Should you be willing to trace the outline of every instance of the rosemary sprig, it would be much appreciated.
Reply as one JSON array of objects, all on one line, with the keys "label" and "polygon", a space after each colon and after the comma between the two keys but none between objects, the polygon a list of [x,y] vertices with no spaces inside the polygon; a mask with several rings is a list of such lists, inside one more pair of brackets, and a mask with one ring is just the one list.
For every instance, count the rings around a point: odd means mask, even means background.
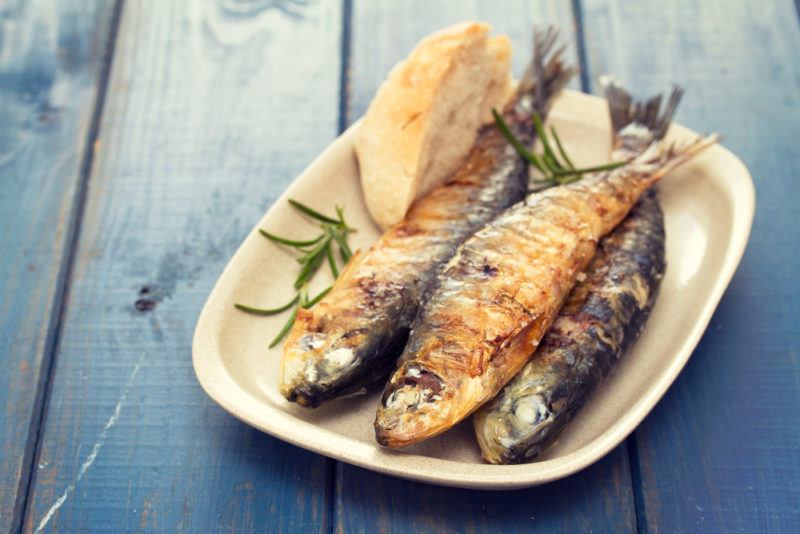
[{"label": "rosemary sprig", "polygon": [[554,127],[551,126],[550,131],[558,153],[554,150],[539,114],[534,111],[532,117],[537,136],[541,141],[543,150],[542,154],[536,154],[527,148],[513,133],[499,112],[495,109],[492,110],[497,128],[522,157],[526,160],[543,175],[542,179],[534,180],[538,184],[545,187],[568,184],[581,179],[585,173],[597,172],[615,169],[624,166],[628,162],[615,162],[582,168],[576,168],[566,151]]},{"label": "rosemary sprig", "polygon": [[338,250],[343,263],[347,262],[353,254],[347,242],[348,235],[356,231],[346,224],[344,217],[344,209],[340,205],[335,206],[336,218],[325,215],[293,199],[289,199],[289,204],[303,214],[320,223],[322,233],[313,239],[303,240],[288,239],[259,229],[261,235],[276,244],[292,248],[301,254],[296,258],[301,267],[300,271],[293,284],[296,294],[293,299],[286,304],[275,308],[259,308],[237,303],[233,304],[239,310],[256,315],[269,316],[294,308],[287,321],[274,339],[270,343],[269,348],[275,347],[290,330],[300,309],[309,309],[319,302],[332,288],[327,288],[314,297],[310,299],[307,293],[307,285],[326,260],[335,280],[340,275],[334,255],[334,244]]}]

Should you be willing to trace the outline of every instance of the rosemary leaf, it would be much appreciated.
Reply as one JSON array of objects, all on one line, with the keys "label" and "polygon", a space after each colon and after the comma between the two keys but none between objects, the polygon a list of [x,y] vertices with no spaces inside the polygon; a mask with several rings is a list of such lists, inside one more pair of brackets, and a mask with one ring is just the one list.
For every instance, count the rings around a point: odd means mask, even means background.
[{"label": "rosemary leaf", "polygon": [[301,265],[305,265],[307,263],[313,258],[329,244],[331,238],[328,234],[324,234],[319,237],[323,241],[318,243],[314,248],[307,251],[304,255],[296,259]]},{"label": "rosemary leaf", "polygon": [[[325,257],[325,247],[323,246],[318,249],[308,260],[303,267],[294,284],[295,290],[300,288],[311,279],[318,269]],[[324,242],[329,245],[330,241]]]},{"label": "rosemary leaf", "polygon": [[338,278],[339,272],[333,255],[332,248],[330,241],[326,247],[326,254],[329,265],[334,279]]},{"label": "rosemary leaf", "polygon": [[266,309],[253,307],[237,303],[233,305],[240,310],[254,315],[267,316],[274,315],[282,312],[288,309],[297,303],[298,299],[296,295],[293,299],[286,304],[276,308]]},{"label": "rosemary leaf", "polygon": [[259,228],[259,233],[266,238],[274,242],[281,244],[286,245],[297,248],[298,247],[303,247],[312,245],[318,242],[325,235],[321,235],[313,240],[307,240],[303,241],[297,240],[292,240],[280,237],[265,231]]},{"label": "rosemary leaf", "polygon": [[284,338],[291,328],[296,318],[297,314],[297,308],[294,309],[287,321],[281,330],[277,335],[272,341],[269,346],[269,348],[273,348],[280,343],[283,338]]},{"label": "rosemary leaf", "polygon": [[558,161],[550,144],[541,119],[538,113],[533,112],[532,116],[533,124],[539,140],[541,141],[544,153],[544,160],[550,159],[558,163]]},{"label": "rosemary leaf", "polygon": [[304,304],[302,308],[308,309],[312,307],[325,297],[329,293],[333,286],[329,286],[312,299]]},{"label": "rosemary leaf", "polygon": [[352,251],[348,245],[345,238],[341,235],[336,230],[332,230],[331,234],[333,238],[339,246],[341,256],[344,263],[347,263],[353,255]]},{"label": "rosemary leaf", "polygon": [[512,145],[521,156],[536,166],[538,162],[538,160],[517,138],[510,129],[510,128],[501,115],[497,110],[493,108],[492,111],[496,125],[502,134]]},{"label": "rosemary leaf", "polygon": [[574,170],[575,166],[567,154],[557,133],[554,127],[551,126],[550,131],[552,135],[558,150],[560,154],[569,168]]},{"label": "rosemary leaf", "polygon": [[337,225],[341,222],[337,220],[322,214],[311,208],[293,199],[289,199],[288,202],[294,207],[298,210],[312,218],[313,218],[322,222]]},{"label": "rosemary leaf", "polygon": [[546,151],[543,155],[542,160],[550,172],[553,173],[559,172],[564,170],[564,168],[556,158],[551,154]]},{"label": "rosemary leaf", "polygon": [[354,233],[357,231],[349,227],[346,223],[344,217],[344,210],[343,206],[336,204],[335,208],[339,222],[339,225],[348,233]]}]

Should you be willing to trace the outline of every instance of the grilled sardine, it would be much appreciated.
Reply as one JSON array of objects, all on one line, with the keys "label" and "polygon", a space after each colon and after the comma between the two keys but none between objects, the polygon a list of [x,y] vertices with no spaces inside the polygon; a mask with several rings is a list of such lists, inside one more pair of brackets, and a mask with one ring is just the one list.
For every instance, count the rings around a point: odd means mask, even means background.
[{"label": "grilled sardine", "polygon": [[[680,148],[671,147],[642,128],[633,127],[624,141],[638,136],[652,140],[646,150],[621,169],[589,175],[583,180],[531,195],[487,224],[460,245],[453,257],[444,265],[412,326],[410,338],[382,397],[375,422],[376,438],[381,445],[396,447],[412,444],[447,430],[491,398],[523,367],[554,319],[577,279],[595,254],[598,241],[622,221],[642,194],[670,171],[716,141],[716,137],[703,138]],[[620,151],[630,150],[624,142],[618,147]]]},{"label": "grilled sardine", "polygon": [[[595,388],[609,373],[622,354],[638,335],[652,307],[665,267],[663,214],[658,203],[655,191],[648,191],[623,222],[601,241],[598,251],[588,268],[584,279],[577,284],[531,359],[494,399],[477,411],[473,419],[477,439],[485,459],[492,463],[520,463],[532,460],[553,441]],[[682,93],[679,87],[675,89],[663,114],[659,116],[660,97],[653,98],[643,105],[633,103],[627,91],[612,83],[606,91],[614,134],[612,159],[626,158],[644,150],[652,139],[663,137]]]},{"label": "grilled sardine", "polygon": [[[528,179],[527,165],[492,125],[483,128],[473,149],[462,167],[445,184],[417,202],[403,221],[388,229],[368,251],[353,257],[329,294],[311,310],[299,310],[296,321],[284,345],[280,374],[280,389],[285,398],[313,408],[326,400],[359,391],[388,376],[407,339],[410,325],[416,313],[422,296],[433,279],[438,266],[448,259],[462,240],[501,211],[524,197]],[[532,143],[535,135],[531,115],[534,110],[544,116],[554,97],[575,72],[563,65],[554,30],[536,34],[534,58],[503,115],[522,142]]]},{"label": "grilled sardine", "polygon": [[664,269],[664,242],[663,217],[654,191],[648,191],[625,220],[603,240],[586,273],[587,278],[576,286],[532,358],[506,386],[497,397],[477,411],[473,418],[476,436],[484,458],[491,463],[513,464],[531,461],[554,440],[595,388],[609,373],[622,354],[638,335],[653,305]]}]

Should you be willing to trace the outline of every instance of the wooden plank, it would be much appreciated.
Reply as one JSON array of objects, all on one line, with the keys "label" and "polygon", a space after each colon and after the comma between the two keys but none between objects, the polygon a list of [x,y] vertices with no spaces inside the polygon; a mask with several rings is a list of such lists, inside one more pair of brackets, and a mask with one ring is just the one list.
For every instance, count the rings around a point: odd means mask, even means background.
[{"label": "wooden plank", "polygon": [[334,519],[338,533],[402,532],[464,532],[517,533],[540,532],[636,532],[636,519],[626,449],[623,444],[598,463],[571,477],[539,487],[510,491],[483,491],[446,488],[399,480],[339,463],[336,480]]},{"label": "wooden plank", "polygon": [[195,320],[217,276],[251,226],[292,179],[337,133],[339,98],[341,7],[339,2],[130,2],[125,2],[95,161],[89,182],[88,201],[69,294],[35,480],[24,531],[59,530],[66,532],[175,531],[179,532],[327,530],[330,498],[327,482],[331,464],[326,459],[279,442],[239,422],[216,406],[200,389],[191,366],[190,345]]},{"label": "wooden plank", "polygon": [[[527,532],[534,528],[538,531],[575,531],[614,532],[635,531],[636,521],[626,448],[623,444],[601,462],[580,474],[544,487],[510,492],[492,492],[449,489],[402,481],[341,464],[337,464],[334,519],[337,532]],[[501,9],[492,1],[460,1],[431,3],[419,1],[392,4],[361,1],[354,2],[352,28],[353,40],[350,70],[350,118],[362,114],[376,88],[394,63],[404,56],[422,36],[459,20],[472,19],[489,21],[497,32],[508,33],[514,44],[514,71],[519,74],[529,56],[533,24],[557,23],[568,40],[574,39],[573,22],[569,2],[504,2]],[[575,62],[574,45],[569,52]]]},{"label": "wooden plank", "polygon": [[756,218],[746,255],[694,356],[670,392],[637,432],[640,509],[640,522],[645,530],[657,532],[720,532],[795,531],[800,523],[800,422],[796,411],[800,401],[798,350],[800,346],[800,284],[798,278],[800,231],[796,221],[800,190],[796,176],[796,132],[800,119],[800,35],[795,7],[790,0],[755,2],[725,0],[660,2],[584,1],[588,59],[593,77],[608,70],[629,81],[642,95],[662,89],[672,80],[685,85],[687,93],[677,119],[698,130],[722,132],[725,145],[740,156],[752,172],[757,192]]},{"label": "wooden plank", "polygon": [[41,403],[63,292],[63,272],[74,233],[81,190],[81,168],[103,66],[103,59],[112,19],[113,2],[76,0],[59,2],[36,1],[9,3],[0,8],[0,191],[0,353],[3,357],[0,379],[0,532],[17,529],[27,488],[40,414]]},{"label": "wooden plank", "polygon": [[[465,20],[477,20],[491,23],[494,33],[508,34],[514,45],[512,67],[514,74],[520,75],[530,58],[533,25],[542,26],[553,24],[559,27],[565,40],[574,39],[574,27],[570,6],[555,0],[538,0],[532,1],[516,0],[504,2],[500,10],[495,3],[488,0],[441,1],[433,3],[421,0],[387,3],[378,3],[365,0],[353,0],[353,48],[349,66],[348,91],[348,121],[352,122],[363,114],[379,85],[397,62],[404,58],[421,38],[446,26]],[[578,65],[577,47],[571,47],[565,55],[573,64]],[[571,88],[578,89],[581,83],[576,77],[570,84]]]}]

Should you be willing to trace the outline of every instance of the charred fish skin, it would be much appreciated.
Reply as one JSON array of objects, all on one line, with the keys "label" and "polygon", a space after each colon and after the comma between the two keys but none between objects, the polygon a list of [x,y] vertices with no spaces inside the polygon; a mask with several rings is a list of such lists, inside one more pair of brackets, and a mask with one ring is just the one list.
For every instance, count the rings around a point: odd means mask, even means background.
[{"label": "charred fish skin", "polygon": [[616,227],[626,216],[643,193],[673,169],[717,141],[715,135],[678,148],[656,139],[626,167],[587,176],[583,180],[527,196],[525,201],[510,208],[465,240],[439,273],[433,289],[415,319],[409,341],[384,392],[375,420],[376,441],[386,447],[400,447],[416,443],[449,429],[495,395],[524,366],[555,317],[582,272],[593,257],[599,240]]},{"label": "charred fish skin", "polygon": [[[528,183],[527,165],[494,126],[486,126],[479,133],[476,144],[464,164],[446,183],[415,203],[405,220],[388,229],[368,251],[353,257],[329,294],[311,310],[300,310],[284,346],[279,379],[281,392],[290,401],[312,408],[337,397],[364,390],[388,376],[405,344],[411,324],[423,295],[434,278],[438,266],[447,260],[461,241],[496,214],[524,197]],[[536,34],[534,58],[528,71],[520,82],[515,96],[502,113],[514,132],[523,142],[532,143],[535,135],[531,114],[534,109],[544,117],[554,97],[574,74],[574,70],[563,65],[554,29]]]},{"label": "charred fish skin", "polygon": [[621,356],[638,336],[654,304],[665,269],[665,237],[662,211],[658,203],[656,192],[651,190],[645,194],[626,219],[600,243],[599,249],[586,271],[587,278],[576,286],[531,360],[505,387],[497,397],[477,411],[473,419],[477,439],[484,457],[489,463],[512,464],[529,462],[552,443],[593,391],[610,373]]}]

